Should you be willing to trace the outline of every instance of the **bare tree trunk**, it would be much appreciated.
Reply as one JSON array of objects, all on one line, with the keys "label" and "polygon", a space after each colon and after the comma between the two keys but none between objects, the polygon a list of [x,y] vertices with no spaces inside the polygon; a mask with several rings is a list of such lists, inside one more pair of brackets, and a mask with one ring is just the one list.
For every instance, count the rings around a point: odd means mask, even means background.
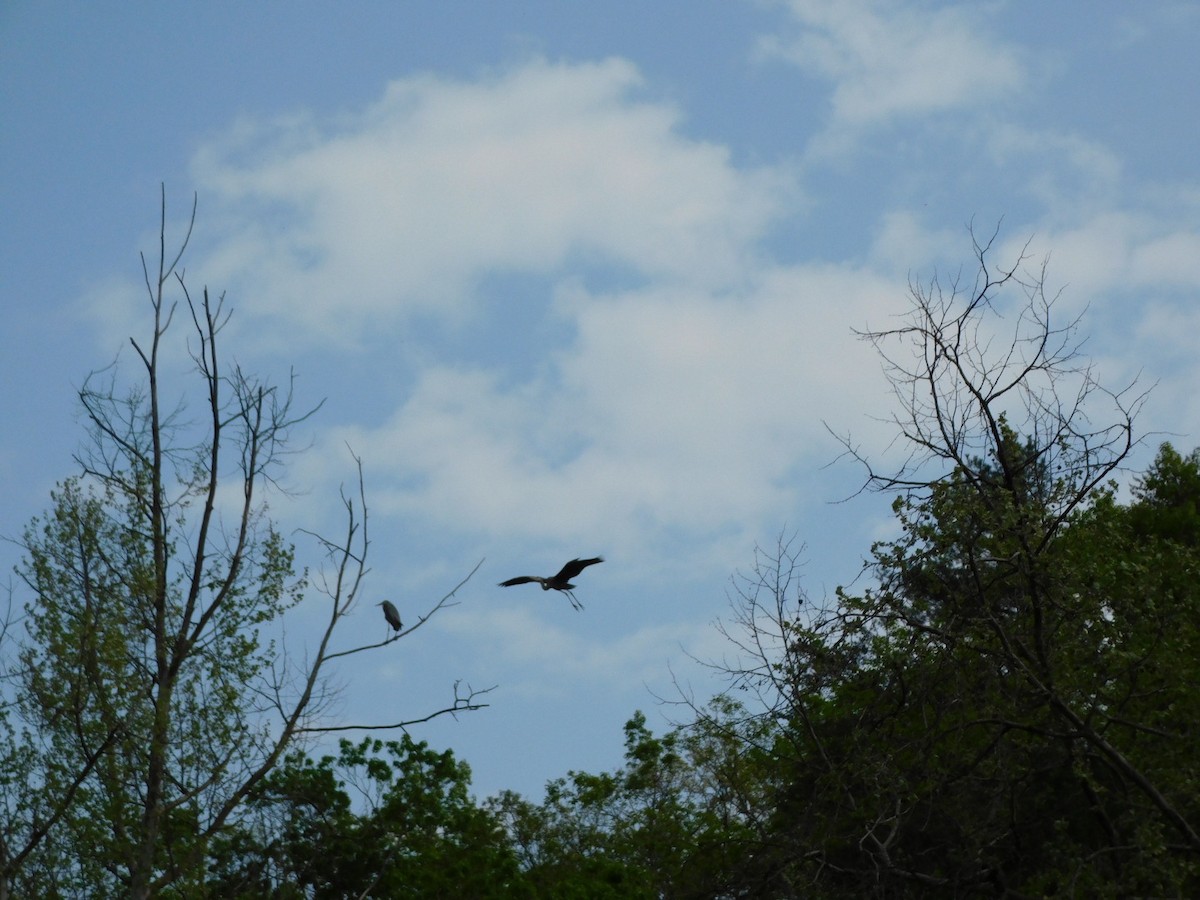
[{"label": "bare tree trunk", "polygon": [[[73,829],[81,856],[132,898],[147,898],[184,879],[202,883],[208,844],[298,739],[314,731],[309,719],[332,697],[326,678],[330,662],[352,654],[375,651],[409,636],[438,611],[452,604],[456,587],[417,617],[416,624],[376,645],[336,648],[337,626],[356,609],[367,573],[368,523],[362,462],[356,455],[357,491],[342,494],[346,530],[335,540],[304,530],[325,557],[314,578],[295,572],[294,550],[266,516],[260,493],[273,483],[292,429],[318,410],[293,412],[291,383],[281,388],[260,382],[218,357],[219,336],[229,317],[222,298],[192,297],[178,266],[190,239],[196,205],[177,253],[167,256],[164,190],[156,271],[142,257],[145,286],[153,312],[153,330],[146,344],[130,339],[141,364],[140,379],[125,397],[119,396],[115,374],[89,376],[79,393],[92,443],[76,456],[83,475],[60,490],[55,513],[25,533],[30,563],[22,574],[38,599],[27,607],[33,639],[23,652],[24,691],[49,748],[67,747],[73,756],[46,758],[63,790],[45,802],[46,814],[19,849],[1,842],[0,891],[53,827]],[[169,300],[168,290],[179,290],[192,327],[186,346],[203,392],[205,414],[197,425],[162,404],[171,344],[165,340],[180,302]],[[303,655],[258,640],[258,627],[283,616],[307,591],[322,596],[329,614]],[[483,706],[475,690],[460,693],[457,682],[452,703],[400,723],[338,725],[331,728],[393,728]],[[239,491],[222,491],[232,478]],[[231,496],[234,508],[217,509]]]}]

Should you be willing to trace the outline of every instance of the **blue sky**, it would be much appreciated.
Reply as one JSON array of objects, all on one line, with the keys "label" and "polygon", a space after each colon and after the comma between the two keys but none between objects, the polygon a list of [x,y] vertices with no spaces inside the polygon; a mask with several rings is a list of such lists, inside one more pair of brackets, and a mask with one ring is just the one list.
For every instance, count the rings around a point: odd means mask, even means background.
[{"label": "blue sky", "polygon": [[[536,795],[548,777],[618,764],[623,720],[640,707],[662,728],[674,677],[706,697],[714,684],[690,659],[728,652],[712,623],[728,614],[729,577],[785,531],[804,543],[806,589],[818,598],[854,578],[872,540],[889,532],[888,498],[864,496],[844,504],[863,474],[843,461],[824,424],[886,459],[890,401],[878,360],[851,329],[885,326],[906,308],[907,280],[970,265],[969,221],[987,233],[999,222],[1001,258],[1029,239],[1065,314],[1082,313],[1086,348],[1105,384],[1156,384],[1139,420],[1142,466],[1164,436],[1186,451],[1200,443],[1197,326],[1200,322],[1199,4],[678,0],[644,3],[4,3],[0,15],[0,293],[6,324],[0,331],[2,534],[13,537],[45,504],[82,438],[73,394],[89,370],[108,364],[147,323],[137,252],[155,247],[160,181],[166,185],[174,235],[196,191],[198,224],[186,265],[190,284],[225,292],[235,312],[225,347],[246,368],[282,381],[294,366],[301,401],[325,401],[288,476],[297,494],[270,500],[283,528],[337,529],[337,488],[354,477],[347,442],[363,457],[374,534],[368,595],[343,635],[347,643],[379,637],[378,599],[390,597],[410,618],[486,557],[454,609],[368,663],[337,671],[344,719],[375,722],[418,716],[447,700],[453,680],[498,686],[486,711],[418,728],[418,736],[457,750],[472,766],[480,795],[508,787]],[[549,574],[573,555],[607,557],[579,579],[583,613],[535,588],[495,588],[512,574]],[[288,637],[302,642],[308,623],[301,608]]]}]

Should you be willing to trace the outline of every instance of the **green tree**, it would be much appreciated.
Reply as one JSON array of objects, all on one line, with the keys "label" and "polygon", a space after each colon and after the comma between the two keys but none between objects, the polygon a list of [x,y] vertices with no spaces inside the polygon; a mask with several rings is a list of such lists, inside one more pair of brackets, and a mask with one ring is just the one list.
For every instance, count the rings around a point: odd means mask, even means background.
[{"label": "green tree", "polygon": [[[879,589],[847,600],[846,609],[887,649],[948,662],[947,674],[972,699],[973,715],[955,730],[977,735],[979,766],[998,759],[995,776],[1038,773],[1030,787],[1007,778],[1004,789],[1021,787],[1021,802],[1005,827],[1005,839],[1047,849],[1074,862],[1031,886],[1040,891],[1088,879],[1111,886],[1128,877],[1127,892],[1170,890],[1173,885],[1138,880],[1163,867],[1152,842],[1114,828],[1101,782],[1119,782],[1127,809],[1139,809],[1193,865],[1200,838],[1168,780],[1143,765],[1129,734],[1118,729],[1097,674],[1111,669],[1113,640],[1097,637],[1114,618],[1126,624],[1144,619],[1125,592],[1101,596],[1078,578],[1086,557],[1069,552],[1090,508],[1107,504],[1106,483],[1134,447],[1132,423],[1142,395],[1103,389],[1077,354],[1076,321],[1053,325],[1054,298],[1044,295],[1045,269],[1030,276],[1020,260],[996,275],[987,264],[987,246],[976,246],[980,274],[970,291],[915,290],[912,320],[898,329],[866,335],[879,346],[897,340],[911,348],[915,366],[884,354],[905,413],[895,419],[916,455],[899,473],[881,478],[871,473],[876,486],[904,491],[897,507],[904,536],[875,550]],[[977,853],[970,863],[978,876],[1025,883],[1033,854],[1026,850],[1006,868]],[[1043,823],[1063,833],[1057,840],[1030,841]],[[994,342],[1008,309],[1014,323],[1007,342]],[[1072,796],[1082,816],[1066,815],[1053,801]],[[940,461],[950,469],[924,478],[922,467]],[[1170,648],[1156,648],[1168,665],[1180,663]],[[1108,426],[1095,410],[1102,400],[1109,404]],[[1102,533],[1120,533],[1119,523],[1106,521]],[[1158,600],[1174,605],[1178,594],[1165,592]],[[1135,673],[1127,667],[1117,678],[1127,684]],[[1002,295],[1016,287],[1017,304]]]},{"label": "green tree", "polygon": [[367,739],[357,744],[342,740],[338,757],[326,756],[316,763],[296,753],[255,790],[250,805],[252,812],[239,827],[228,829],[214,845],[214,876],[208,885],[212,895],[221,897],[326,898],[373,896],[435,898],[528,896],[515,854],[496,816],[476,804],[469,794],[470,770],[449,751],[437,752],[405,735],[398,742]]},{"label": "green tree", "polygon": [[[897,536],[873,546],[865,586],[815,603],[800,588],[800,552],[785,538],[773,553],[757,551],[752,573],[734,578],[733,621],[721,627],[736,651],[722,665],[731,687],[685,727],[655,738],[638,715],[626,725],[626,765],[614,773],[572,773],[551,783],[540,806],[508,793],[493,801],[538,896],[775,897],[952,896],[1190,896],[1200,890],[1200,764],[1194,752],[1200,677],[1200,451],[1183,458],[1167,444],[1122,505],[1111,480],[1129,458],[1140,394],[1101,388],[1077,353],[1075,320],[1056,326],[1042,271],[1028,274],[1024,258],[997,273],[987,259],[991,243],[975,246],[980,273],[974,285],[914,286],[912,317],[895,330],[866,334],[883,352],[902,409],[894,421],[912,453],[889,475],[867,466],[868,486],[894,492]],[[1109,426],[1096,412],[1107,401]]]},{"label": "green tree", "polygon": [[[13,887],[27,897],[75,893],[142,898],[168,891],[191,895],[202,887],[209,844],[280,761],[290,744],[315,729],[311,720],[332,698],[324,676],[332,659],[373,647],[333,650],[336,627],[354,608],[363,586],[368,546],[361,466],[356,494],[343,496],[346,525],[340,539],[315,538],[324,556],[319,579],[296,570],[294,550],[266,514],[265,493],[277,480],[293,429],[315,410],[295,411],[290,383],[281,388],[252,377],[217,351],[228,314],[221,298],[192,297],[179,267],[196,209],[175,256],[167,255],[165,192],[157,266],[142,262],[153,323],[147,340],[130,339],[141,375],[125,386],[115,365],[88,378],[79,393],[90,441],[76,457],[81,471],[58,486],[48,512],[27,526],[19,574],[29,593],[16,663],[6,666],[14,692],[5,754],[22,781],[3,779],[5,819],[0,844],[0,896]],[[327,616],[304,653],[291,655],[272,637],[283,614],[314,593],[323,598]],[[198,417],[167,403],[188,360],[200,400]],[[191,327],[186,340],[177,340],[170,329],[178,313]],[[453,708],[474,708],[472,698],[457,698]]]},{"label": "green tree", "polygon": [[489,801],[490,808],[503,820],[531,889],[540,897],[569,898],[637,897],[698,898],[746,895],[737,889],[754,866],[746,851],[759,845],[752,839],[764,818],[761,803],[765,793],[759,780],[767,771],[755,764],[762,756],[732,736],[742,715],[737,704],[719,697],[696,724],[657,737],[647,728],[644,714],[637,713],[625,724],[625,763],[617,772],[595,774],[575,772],[549,782],[542,804],[532,804],[509,791]]},{"label": "green tree", "polygon": [[[1194,892],[1198,857],[1192,691],[1196,674],[1194,558],[1188,544],[1195,473],[1172,452],[1162,453],[1130,507],[1117,506],[1107,483],[1134,447],[1132,423],[1141,395],[1103,390],[1078,356],[1074,321],[1055,326],[1053,299],[1044,293],[1044,271],[1028,274],[1023,259],[997,273],[987,260],[991,244],[975,245],[980,274],[973,285],[914,285],[912,317],[893,330],[865,334],[883,353],[900,405],[894,422],[911,455],[886,475],[867,465],[868,486],[897,493],[898,537],[875,546],[869,570],[874,586],[814,605],[796,588],[797,562],[786,542],[739,587],[733,634],[743,661],[728,670],[734,688],[754,695],[764,727],[779,726],[770,745],[778,771],[772,821],[758,856],[773,859],[786,885],[806,896],[896,896],[950,893],[1180,894]],[[1099,401],[1108,401],[1110,425],[1096,425]]]}]

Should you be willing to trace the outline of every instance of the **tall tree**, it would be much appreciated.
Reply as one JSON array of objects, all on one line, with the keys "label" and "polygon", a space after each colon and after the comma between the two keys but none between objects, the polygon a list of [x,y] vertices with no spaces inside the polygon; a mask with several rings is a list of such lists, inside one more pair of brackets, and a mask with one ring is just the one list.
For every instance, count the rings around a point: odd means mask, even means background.
[{"label": "tall tree", "polygon": [[470,769],[449,751],[436,751],[404,734],[400,741],[341,741],[337,756],[326,756],[316,762],[297,752],[258,786],[250,799],[250,814],[213,844],[215,864],[208,890],[219,897],[515,897],[528,896],[514,852],[496,816],[476,804],[469,795]]},{"label": "tall tree", "polygon": [[767,895],[782,896],[772,874],[754,858],[764,820],[765,755],[751,746],[762,729],[740,729],[742,708],[724,697],[706,708],[707,718],[659,737],[652,734],[642,713],[637,713],[625,724],[625,763],[618,771],[595,774],[574,771],[548,783],[544,802],[535,805],[508,791],[489,801],[488,806],[504,823],[528,884],[536,896],[698,898],[747,895],[747,884]]},{"label": "tall tree", "polygon": [[[252,377],[218,350],[229,315],[222,298],[191,294],[179,265],[191,234],[196,205],[177,252],[168,254],[165,191],[156,263],[142,262],[152,321],[147,339],[130,339],[141,376],[124,385],[115,366],[88,377],[79,393],[90,441],[76,457],[81,470],[52,493],[50,512],[30,524],[24,535],[25,559],[18,571],[30,593],[18,665],[11,670],[21,727],[8,746],[27,774],[29,795],[5,824],[0,890],[15,882],[29,895],[45,895],[48,877],[65,889],[143,898],[169,887],[187,893],[201,886],[208,844],[279,762],[288,746],[309,731],[332,697],[326,676],[331,659],[385,645],[335,650],[332,643],[339,624],[354,610],[363,588],[369,542],[361,463],[355,492],[342,496],[346,524],[338,538],[315,537],[324,559],[318,579],[296,571],[294,549],[267,516],[264,495],[279,475],[293,430],[316,410],[296,410],[290,382],[280,387]],[[320,630],[300,654],[288,655],[274,623],[313,593],[323,598],[326,612]],[[184,347],[200,398],[199,416],[173,404]],[[169,339],[177,316],[190,328],[187,341]],[[478,706],[471,696],[456,698],[451,710]]]},{"label": "tall tree", "polygon": [[976,281],[913,285],[911,316],[897,328],[863,335],[881,350],[899,402],[894,424],[910,453],[897,469],[881,474],[845,442],[867,467],[867,486],[895,493],[899,536],[873,548],[871,588],[814,605],[795,587],[796,558],[787,545],[764,559],[734,598],[742,663],[727,667],[734,687],[758,697],[761,720],[779,727],[773,747],[779,770],[773,820],[759,856],[776,858],[789,883],[819,894],[900,896],[934,890],[953,892],[1172,894],[1194,890],[1199,853],[1194,765],[1186,750],[1195,720],[1187,686],[1195,674],[1194,555],[1187,549],[1193,474],[1168,452],[1159,458],[1130,509],[1115,505],[1108,483],[1134,448],[1133,422],[1143,395],[1104,389],[1078,354],[1077,319],[1058,324],[1043,268],[1030,272],[1023,256],[1004,269],[993,269],[990,241],[976,245]]},{"label": "tall tree", "polygon": [[[875,487],[904,491],[899,509],[906,535],[877,554],[882,584],[861,610],[922,632],[946,652],[957,651],[968,638],[983,669],[1003,674],[1013,702],[1046,711],[1046,722],[1017,724],[1056,733],[1090,764],[1111,770],[1129,790],[1144,798],[1167,829],[1192,852],[1200,854],[1200,834],[1111,730],[1089,684],[1102,644],[1080,659],[1077,641],[1079,623],[1103,614],[1064,575],[1060,550],[1068,524],[1101,495],[1108,480],[1123,465],[1135,443],[1133,421],[1143,397],[1130,386],[1116,392],[1103,387],[1078,352],[1077,318],[1055,325],[1055,297],[1046,295],[1045,266],[1030,273],[1025,256],[997,272],[990,266],[990,242],[975,245],[978,274],[972,287],[914,286],[912,319],[898,329],[865,334],[882,352],[903,411],[895,420],[913,453],[896,474],[868,476]],[[903,360],[884,347],[891,341],[909,348]],[[905,583],[915,575],[928,581],[923,591]]]}]

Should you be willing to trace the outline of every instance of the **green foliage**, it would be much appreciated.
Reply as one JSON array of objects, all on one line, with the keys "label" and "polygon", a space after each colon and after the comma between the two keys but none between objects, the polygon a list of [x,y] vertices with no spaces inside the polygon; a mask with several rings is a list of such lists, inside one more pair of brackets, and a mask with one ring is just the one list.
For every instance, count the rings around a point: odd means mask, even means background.
[{"label": "green foliage", "polygon": [[[792,746],[789,781],[780,793],[774,828],[806,851],[793,855],[796,880],[836,895],[1001,891],[1119,896],[1194,894],[1200,874],[1200,848],[1192,841],[1200,815],[1200,762],[1194,753],[1200,652],[1200,555],[1191,538],[1200,466],[1164,447],[1130,506],[1121,506],[1103,489],[1059,525],[1053,506],[1062,486],[1045,482],[1036,491],[1001,481],[985,463],[935,484],[925,497],[897,502],[902,537],[875,548],[879,586],[856,597],[842,594],[839,609],[814,629],[796,628],[815,667],[790,680],[795,690],[785,706]],[[832,656],[845,662],[830,678],[815,680]]]},{"label": "green foliage", "polygon": [[[53,495],[51,513],[32,522],[25,534],[26,562],[19,572],[33,593],[25,608],[27,641],[19,654],[25,682],[18,696],[21,715],[38,736],[39,775],[49,803],[73,790],[70,814],[62,819],[63,834],[48,842],[43,851],[74,859],[75,880],[94,889],[113,882],[113,871],[132,871],[145,826],[144,796],[135,786],[151,768],[155,752],[172,783],[157,846],[158,866],[203,858],[203,829],[223,805],[228,777],[238,777],[230,755],[259,741],[254,703],[247,702],[247,686],[276,662],[273,647],[262,647],[252,626],[279,614],[291,601],[292,552],[270,528],[247,544],[239,570],[218,577],[215,563],[208,567],[205,587],[190,594],[188,561],[169,534],[159,540],[160,562],[155,560],[153,532],[141,497],[120,487],[144,482],[137,473],[95,489],[82,479],[67,480]],[[205,625],[198,622],[196,608],[213,610]],[[88,846],[88,855],[69,854],[70,846]],[[188,815],[197,827],[179,827],[180,818]]]},{"label": "green foliage", "polygon": [[656,738],[638,715],[627,724],[625,766],[614,773],[575,773],[551,783],[540,806],[507,794],[492,801],[539,896],[822,897],[965,895],[1188,896],[1200,888],[1200,857],[1187,832],[1200,820],[1200,763],[1194,753],[1200,674],[1199,550],[1190,539],[1200,487],[1200,454],[1183,459],[1165,446],[1127,506],[1102,487],[1083,495],[1041,465],[1011,466],[1032,447],[1006,431],[1008,468],[983,460],[896,504],[901,536],[875,547],[877,585],[857,596],[842,591],[829,609],[785,603],[791,573],[760,571],[741,618],[771,651],[764,665],[739,669],[735,686],[767,704],[756,712],[721,696],[689,726]]},{"label": "green foliage", "polygon": [[295,753],[257,789],[250,803],[251,814],[213,843],[213,875],[207,887],[213,897],[354,897],[367,895],[393,897],[519,897],[524,895],[517,860],[497,819],[469,796],[470,770],[449,751],[437,752],[405,735],[399,742],[367,739],[356,745],[342,740],[338,757],[327,756],[316,762]]},{"label": "green foliage", "polygon": [[[345,612],[366,566],[361,530],[351,508],[344,567],[330,596],[333,610],[321,650],[300,667],[261,632],[300,600],[306,580],[295,572],[293,550],[267,517],[261,496],[286,448],[290,428],[307,416],[291,412],[291,395],[218,363],[217,339],[227,318],[220,300],[193,299],[175,268],[182,254],[160,258],[156,279],[146,266],[152,326],[147,341],[131,340],[141,376],[121,387],[116,366],[89,376],[78,393],[89,440],[76,456],[80,472],[57,486],[46,513],[30,522],[23,535],[24,558],[16,569],[27,593],[15,665],[4,659],[12,700],[6,744],[0,752],[24,777],[24,785],[0,780],[7,817],[0,824],[0,897],[11,889],[30,896],[78,894],[143,898],[168,891],[193,894],[203,883],[208,841],[236,811],[251,789],[271,770],[295,735],[307,706],[323,698],[320,672],[330,631]],[[194,326],[184,350],[201,412],[194,420],[162,404],[164,386],[175,374],[165,338],[177,311]],[[181,303],[167,299],[171,287],[180,290]]]},{"label": "green foliage", "polygon": [[[1049,507],[1060,488],[1040,475],[1015,498],[1011,484],[955,474],[922,496],[896,503],[900,536],[875,548],[876,585],[856,595],[840,591],[831,608],[789,607],[779,599],[787,575],[760,573],[778,616],[774,656],[739,683],[777,701],[757,711],[722,695],[686,726],[655,736],[639,712],[625,726],[625,764],[613,773],[572,772],[549,783],[540,804],[507,792],[480,805],[472,799],[467,765],[414,740],[342,742],[338,754],[314,761],[297,752],[253,788],[239,814],[208,843],[209,874],[183,893],[227,897],[834,897],[984,894],[1112,896],[1192,894],[1200,884],[1200,862],[1185,829],[1200,818],[1193,724],[1200,719],[1200,550],[1193,538],[1200,487],[1200,453],[1183,458],[1165,445],[1127,505],[1103,487],[1061,521]],[[136,630],[82,627],[80,617],[120,591],[99,561],[113,551],[94,552],[96,563],[63,565],[68,556],[34,556],[48,585],[73,583],[86,600],[79,610],[39,619],[47,643],[65,650],[77,642],[96,657],[130,655]],[[44,684],[44,709],[66,709],[103,739],[106,704],[136,705],[120,685],[65,672]],[[63,547],[63,522],[85,550],[117,539],[101,515],[105,501],[73,489],[63,491],[46,547]],[[164,844],[186,848],[204,810],[195,804],[174,809],[164,826]],[[38,865],[56,848],[62,889],[94,875],[87,860],[67,864],[64,847],[50,841]],[[120,822],[122,806],[84,785],[98,823]],[[97,827],[92,840],[112,840]]]},{"label": "green foliage", "polygon": [[716,700],[695,725],[657,737],[646,727],[645,717],[638,712],[625,725],[625,764],[618,772],[595,774],[576,772],[548,783],[545,800],[536,806],[509,792],[489,801],[488,805],[503,821],[535,897],[637,897],[700,898],[726,895],[755,865],[747,854],[764,814],[766,766],[761,766],[762,754],[748,748],[737,731],[743,710],[724,698]]},{"label": "green foliage", "polygon": [[1151,467],[1138,481],[1135,488],[1136,502],[1130,507],[1131,525],[1138,534],[1167,540],[1193,549],[1200,544],[1200,450],[1195,450],[1186,457],[1181,456],[1169,443],[1164,443]]},{"label": "green foliage", "polygon": [[[1094,430],[1080,414],[1098,387],[1075,361],[1068,327],[1054,330],[1040,280],[984,265],[985,246],[975,245],[982,273],[961,315],[937,284],[917,296],[911,322],[868,339],[901,338],[917,349],[915,365],[884,357],[906,412],[895,421],[914,452],[894,478],[870,473],[869,483],[896,490],[897,536],[872,547],[869,584],[814,605],[796,586],[796,557],[785,543],[737,585],[730,686],[685,725],[655,736],[640,712],[626,722],[624,764],[612,773],[571,772],[550,782],[540,804],[507,791],[481,805],[472,798],[467,764],[412,740],[340,742],[338,755],[314,760],[288,745],[318,687],[321,656],[302,676],[295,706],[280,699],[294,669],[259,632],[300,598],[292,552],[254,498],[292,423],[288,398],[215,364],[221,309],[189,301],[213,431],[197,435],[158,407],[158,344],[171,316],[157,287],[153,344],[137,348],[149,382],[123,398],[89,384],[80,392],[96,446],[24,533],[25,634],[11,679],[14,704],[0,708],[0,890],[31,896],[393,897],[668,898],[1200,895],[1200,462],[1200,449],[1185,457],[1165,443],[1124,504],[1109,479],[1129,453],[1135,401],[1113,394],[1118,422]],[[325,544],[339,562],[328,634],[350,605],[365,568],[351,503],[349,540]],[[1009,350],[992,361],[979,317],[997,313],[993,292],[1018,285],[1026,296]],[[222,447],[231,442],[241,505],[227,531],[216,514]],[[1053,391],[1058,379],[1077,378],[1075,399],[1061,404]],[[937,463],[946,467],[928,478],[913,471]]]}]

